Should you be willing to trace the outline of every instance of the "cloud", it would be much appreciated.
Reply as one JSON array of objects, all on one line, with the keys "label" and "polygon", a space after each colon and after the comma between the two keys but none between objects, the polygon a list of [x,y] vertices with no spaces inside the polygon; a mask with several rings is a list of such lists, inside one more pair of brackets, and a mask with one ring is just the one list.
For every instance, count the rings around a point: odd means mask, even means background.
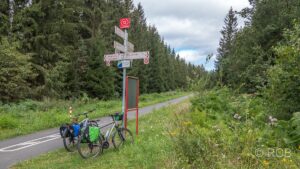
[{"label": "cloud", "polygon": [[214,68],[215,63],[214,62],[216,58],[216,54],[215,56],[214,54],[210,60],[207,60],[207,56],[209,55],[204,52],[199,51],[191,49],[186,49],[188,50],[182,50],[177,52],[176,54],[180,55],[180,57],[186,60],[186,61],[195,65],[202,65],[208,70],[213,70]]},{"label": "cloud", "polygon": [[[174,48],[181,57],[194,64],[205,64],[205,59],[208,54],[216,52],[221,34],[220,33],[224,22],[224,18],[228,12],[229,8],[232,6],[234,10],[239,10],[249,5],[247,0],[182,0],[178,1],[172,0],[134,0],[135,4],[141,3],[145,11],[145,13],[148,23],[157,27],[159,33],[170,46]],[[213,66],[212,62],[210,65],[206,64],[205,67],[210,70]]]},{"label": "cloud", "polygon": [[200,59],[202,59],[199,57],[202,57],[197,51],[193,50],[183,50],[176,53],[178,54],[188,62],[194,63]]}]

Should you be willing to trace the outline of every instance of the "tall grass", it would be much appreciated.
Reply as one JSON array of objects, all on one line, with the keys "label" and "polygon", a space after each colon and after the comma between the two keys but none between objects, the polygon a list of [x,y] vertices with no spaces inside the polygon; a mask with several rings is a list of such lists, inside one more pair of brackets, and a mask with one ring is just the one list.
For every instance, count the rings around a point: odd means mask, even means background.
[{"label": "tall grass", "polygon": [[276,168],[280,169],[289,168],[300,168],[300,145],[296,142],[290,141],[290,134],[295,130],[290,128],[288,124],[293,122],[278,120],[271,123],[270,118],[272,112],[268,111],[268,106],[264,104],[263,99],[248,95],[235,95],[227,89],[222,89],[205,92],[201,94],[193,100],[192,112],[183,116],[177,117],[183,125],[174,124],[174,130],[177,131],[173,136],[177,157],[179,162],[176,168],[205,168],[209,169],[214,168],[250,168]]}]

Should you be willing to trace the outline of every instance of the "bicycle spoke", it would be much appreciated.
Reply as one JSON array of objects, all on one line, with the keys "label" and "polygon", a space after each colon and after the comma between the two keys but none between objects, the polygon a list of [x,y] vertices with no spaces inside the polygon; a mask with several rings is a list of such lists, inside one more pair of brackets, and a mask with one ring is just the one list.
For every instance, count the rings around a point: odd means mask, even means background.
[{"label": "bicycle spoke", "polygon": [[115,133],[114,134],[112,140],[115,148],[117,149],[122,146],[125,145],[134,143],[133,142],[133,137],[131,132],[127,129],[122,128]]}]

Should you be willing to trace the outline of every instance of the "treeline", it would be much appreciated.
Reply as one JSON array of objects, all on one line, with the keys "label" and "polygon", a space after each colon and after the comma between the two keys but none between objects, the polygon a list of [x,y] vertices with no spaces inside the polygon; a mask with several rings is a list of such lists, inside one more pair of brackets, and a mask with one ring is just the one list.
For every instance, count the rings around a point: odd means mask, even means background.
[{"label": "treeline", "polygon": [[113,40],[120,40],[114,33],[114,27],[122,17],[131,17],[131,27],[129,31],[129,41],[135,45],[135,51],[150,51],[150,65],[144,65],[142,61],[134,61],[133,66],[129,71],[129,75],[139,77],[141,93],[161,92],[173,90],[180,88],[184,89],[188,88],[190,83],[206,72],[203,67],[188,64],[175,53],[174,49],[167,45],[154,26],[147,25],[145,14],[140,3],[136,8],[131,0],[31,0],[2,0],[0,6],[0,101],[5,102],[15,101],[26,99],[61,98],[61,99],[76,98],[84,95],[89,97],[105,99],[119,96],[121,92],[122,72],[114,65],[107,67],[103,60],[104,54],[114,53]]},{"label": "treeline", "polygon": [[[210,75],[212,80],[219,86],[226,86],[242,93],[248,93],[256,95],[265,99],[270,108],[270,114],[274,114],[280,118],[290,118],[294,112],[300,111],[300,25],[300,0],[294,0],[280,1],[278,0],[249,0],[251,7],[238,11],[230,10],[225,19],[225,24],[221,32],[222,34],[218,51],[216,65],[216,71]],[[246,20],[245,25],[242,29],[238,29],[237,19],[238,15]]]}]

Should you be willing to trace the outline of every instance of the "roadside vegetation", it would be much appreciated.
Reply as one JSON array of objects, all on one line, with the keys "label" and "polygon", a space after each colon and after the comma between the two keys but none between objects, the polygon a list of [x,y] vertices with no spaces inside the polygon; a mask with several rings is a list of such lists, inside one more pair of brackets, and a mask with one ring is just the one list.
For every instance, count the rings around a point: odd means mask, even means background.
[{"label": "roadside vegetation", "polygon": [[[18,103],[0,105],[0,140],[12,137],[26,134],[41,130],[50,128],[57,127],[63,123],[70,122],[69,113],[69,107],[71,106],[73,109],[73,115],[89,110],[95,109],[95,111],[88,116],[91,118],[95,118],[102,117],[106,115],[121,111],[121,103],[120,99],[117,99],[106,101],[95,99],[91,99],[87,97],[83,97],[83,98],[72,101],[58,100],[54,100],[36,101],[30,100]],[[178,91],[171,92],[146,94],[140,96],[140,107],[143,107],[165,101],[185,95],[189,93]]]},{"label": "roadside vegetation", "polygon": [[[140,135],[136,137],[135,144],[125,147],[118,151],[112,149],[105,151],[103,155],[94,159],[83,160],[77,152],[69,153],[62,149],[45,154],[31,160],[21,162],[12,168],[47,168],[52,165],[52,168],[125,168],[186,168],[221,169],[225,168],[240,169],[251,169],[255,168],[260,169],[266,168],[283,169],[298,169],[300,166],[300,144],[298,135],[300,116],[296,112],[291,120],[280,120],[272,116],[272,108],[261,98],[254,95],[244,94],[237,93],[227,88],[220,88],[201,92],[191,100],[176,105],[161,109],[140,118]],[[130,129],[134,132],[134,122],[130,122]]]},{"label": "roadside vegetation", "polygon": [[[262,168],[285,169],[296,169],[300,168],[300,142],[299,138],[300,120],[300,113],[294,113],[293,117],[289,120],[284,120],[276,119],[273,115],[273,108],[263,99],[254,95],[242,94],[235,93],[227,88],[222,88],[201,92],[192,102],[191,113],[187,113],[179,117],[174,124],[172,133],[173,143],[178,164],[175,168],[205,168],[209,169],[214,168],[218,169],[227,168],[236,169],[240,168],[247,169]],[[178,121],[183,124],[178,126]]]}]

